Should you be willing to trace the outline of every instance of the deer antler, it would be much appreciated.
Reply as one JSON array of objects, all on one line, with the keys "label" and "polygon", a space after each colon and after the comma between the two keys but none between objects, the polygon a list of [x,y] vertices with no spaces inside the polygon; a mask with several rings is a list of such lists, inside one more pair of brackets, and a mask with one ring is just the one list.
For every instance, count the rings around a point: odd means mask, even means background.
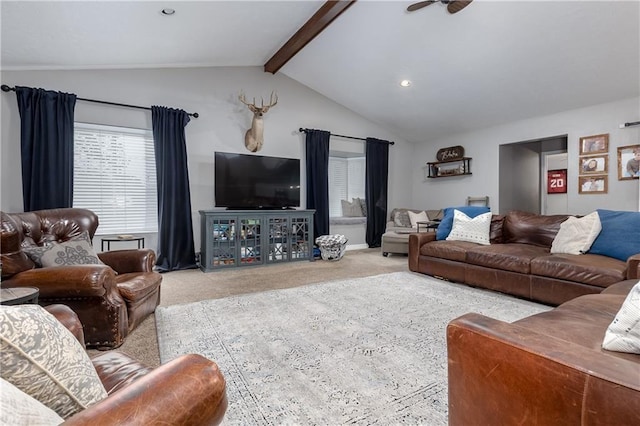
[{"label": "deer antler", "polygon": [[[244,104],[248,106],[252,104],[250,104],[247,102],[246,101],[244,93],[241,90],[239,97],[238,97],[240,101]],[[254,98],[254,103],[253,105],[255,105],[255,100]]]},{"label": "deer antler", "polygon": [[[266,107],[269,108],[276,105],[278,100],[278,97],[276,93],[275,95],[275,101],[273,100],[274,94],[274,93],[272,90],[270,97],[270,103]],[[264,102],[262,98],[261,99],[263,108],[265,107]]]}]

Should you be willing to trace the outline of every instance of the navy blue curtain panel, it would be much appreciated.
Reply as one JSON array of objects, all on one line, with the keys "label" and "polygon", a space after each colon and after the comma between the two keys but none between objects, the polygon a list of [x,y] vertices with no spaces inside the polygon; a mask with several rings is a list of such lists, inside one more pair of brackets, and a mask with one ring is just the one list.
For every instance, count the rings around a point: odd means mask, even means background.
[{"label": "navy blue curtain panel", "polygon": [[73,197],[74,123],[74,111],[77,95],[34,88],[16,86],[16,94],[21,123],[21,155],[23,198],[24,211],[72,207]]},{"label": "navy blue curtain panel", "polygon": [[306,131],[306,143],[305,147],[306,155],[306,177],[307,181],[306,190],[306,207],[309,209],[315,209],[314,220],[314,241],[319,236],[329,234],[329,191],[328,186],[329,146],[330,132],[322,130],[312,130],[310,129]]},{"label": "navy blue curtain panel", "polygon": [[152,122],[155,152],[158,199],[158,242],[156,267],[161,272],[196,268],[188,171],[186,147],[185,127],[190,120],[188,115],[185,111],[158,106],[152,106]]},{"label": "navy blue curtain panel", "polygon": [[365,173],[366,177],[365,188],[367,211],[366,242],[370,248],[381,247],[381,239],[386,227],[387,213],[388,171],[389,142],[373,138],[367,138],[365,150],[366,158],[366,168]]}]

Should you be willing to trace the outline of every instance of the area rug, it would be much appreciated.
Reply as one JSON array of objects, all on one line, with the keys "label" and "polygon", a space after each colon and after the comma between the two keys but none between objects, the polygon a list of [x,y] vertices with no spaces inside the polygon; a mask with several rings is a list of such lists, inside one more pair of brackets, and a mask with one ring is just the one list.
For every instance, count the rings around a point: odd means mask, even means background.
[{"label": "area rug", "polygon": [[223,423],[229,425],[261,425],[414,424],[447,425],[447,362],[445,329],[449,321],[468,312],[476,312],[510,322],[551,308],[496,293],[438,280],[420,274],[398,272],[370,277],[332,282],[158,308],[156,314],[161,362],[165,363],[181,354],[197,353],[215,361],[225,376],[229,406]]}]

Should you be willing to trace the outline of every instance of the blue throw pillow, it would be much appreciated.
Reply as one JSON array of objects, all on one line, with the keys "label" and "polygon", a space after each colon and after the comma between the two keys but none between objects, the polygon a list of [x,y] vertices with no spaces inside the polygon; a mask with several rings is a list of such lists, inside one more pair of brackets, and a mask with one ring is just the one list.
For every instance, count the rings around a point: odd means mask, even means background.
[{"label": "blue throw pillow", "polygon": [[600,233],[592,245],[588,253],[593,254],[598,254],[614,258],[625,261],[632,255],[640,253],[640,212],[620,211],[615,211],[598,209],[597,212],[600,218],[602,229]]},{"label": "blue throw pillow", "polygon": [[443,217],[436,231],[436,240],[445,240],[451,231],[453,224],[454,210],[458,210],[466,214],[469,218],[473,218],[481,214],[489,212],[491,208],[484,206],[464,206],[460,207],[453,207],[445,208],[443,212]]}]

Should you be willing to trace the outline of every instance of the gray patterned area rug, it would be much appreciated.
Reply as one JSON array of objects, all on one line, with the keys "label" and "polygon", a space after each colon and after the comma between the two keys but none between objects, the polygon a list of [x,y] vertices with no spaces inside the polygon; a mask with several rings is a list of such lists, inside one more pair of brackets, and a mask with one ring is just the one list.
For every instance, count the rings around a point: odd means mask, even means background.
[{"label": "gray patterned area rug", "polygon": [[267,425],[408,424],[445,425],[447,421],[447,365],[445,329],[449,321],[468,312],[476,312],[509,322],[550,309],[545,306],[490,292],[434,279],[421,274],[400,272],[369,277],[326,283],[158,308],[156,314],[161,362],[166,362],[182,354],[198,353],[217,362],[226,379],[229,405],[224,422],[228,425]]}]

